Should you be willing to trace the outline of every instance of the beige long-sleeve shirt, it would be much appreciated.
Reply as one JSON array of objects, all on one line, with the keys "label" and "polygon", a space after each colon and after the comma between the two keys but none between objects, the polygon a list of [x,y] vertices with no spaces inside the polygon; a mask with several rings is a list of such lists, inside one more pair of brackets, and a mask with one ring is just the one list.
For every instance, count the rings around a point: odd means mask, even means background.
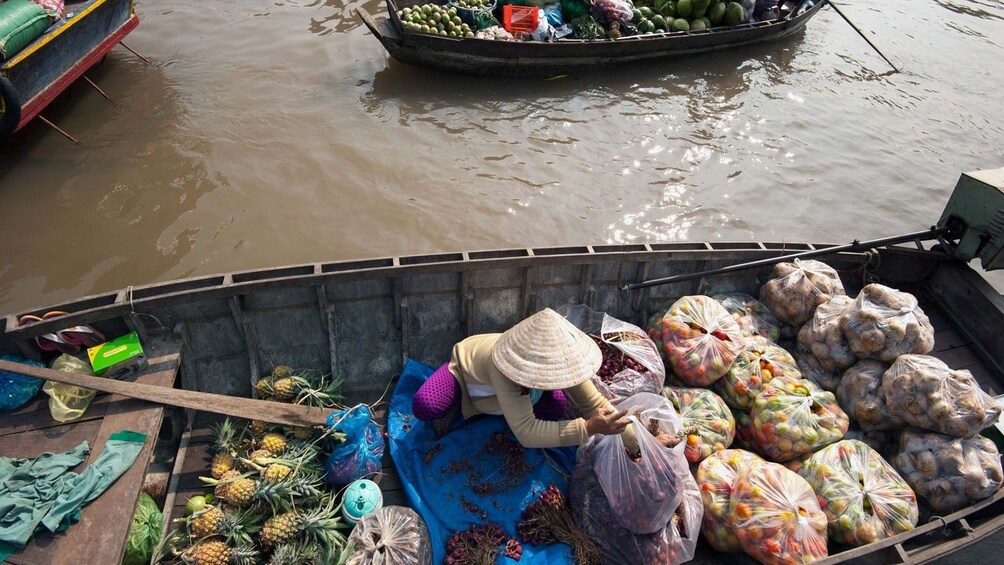
[{"label": "beige long-sleeve shirt", "polygon": [[[589,438],[583,418],[558,421],[543,421],[535,417],[530,396],[522,392],[523,388],[499,371],[492,360],[491,352],[500,335],[496,333],[471,336],[455,345],[449,366],[450,371],[459,379],[462,391],[462,412],[465,419],[477,414],[502,414],[515,435],[522,445],[529,448],[538,448],[580,445],[586,443]],[[613,409],[612,404],[599,393],[591,381],[587,381],[563,391],[574,402],[586,419],[601,408]],[[621,434],[626,446],[635,450],[636,444],[631,425]]]}]

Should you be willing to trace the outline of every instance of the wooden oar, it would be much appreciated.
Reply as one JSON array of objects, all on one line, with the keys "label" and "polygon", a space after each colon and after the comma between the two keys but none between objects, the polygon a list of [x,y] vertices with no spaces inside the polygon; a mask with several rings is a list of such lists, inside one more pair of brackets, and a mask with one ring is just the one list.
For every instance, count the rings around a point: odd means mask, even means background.
[{"label": "wooden oar", "polygon": [[294,426],[306,426],[325,425],[328,416],[333,410],[319,408],[179,389],[77,374],[0,360],[0,370],[148,401],[156,403],[242,418],[261,420],[270,423]]}]

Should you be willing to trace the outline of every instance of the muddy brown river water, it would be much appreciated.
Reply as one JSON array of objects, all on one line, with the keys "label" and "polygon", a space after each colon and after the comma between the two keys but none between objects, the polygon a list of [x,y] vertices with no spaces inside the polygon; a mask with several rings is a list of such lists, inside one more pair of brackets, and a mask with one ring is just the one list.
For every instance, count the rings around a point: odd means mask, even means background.
[{"label": "muddy brown river water", "polygon": [[0,312],[11,312],[116,288],[187,276],[296,263],[444,251],[591,243],[690,240],[846,241],[924,229],[936,220],[961,171],[1004,166],[1004,4],[995,0],[843,0],[840,7],[900,69],[896,74],[832,9],[824,9],[800,34],[779,43],[550,80],[481,78],[441,73],[392,62],[352,12],[357,6],[382,15],[386,8],[378,1],[263,2],[137,1],[142,22],[126,43],[155,62],[150,67],[118,47],[90,76],[115,100],[110,104],[81,82],[44,114],[83,142],[76,146],[39,123],[0,143]]}]

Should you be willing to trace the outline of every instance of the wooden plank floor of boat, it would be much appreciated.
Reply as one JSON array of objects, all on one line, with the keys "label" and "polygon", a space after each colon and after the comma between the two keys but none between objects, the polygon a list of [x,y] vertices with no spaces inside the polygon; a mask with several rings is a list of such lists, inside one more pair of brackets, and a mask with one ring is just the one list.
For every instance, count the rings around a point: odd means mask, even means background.
[{"label": "wooden plank floor of boat", "polygon": [[[96,563],[120,563],[133,514],[156,444],[164,413],[164,406],[115,395],[103,395],[95,400],[80,419],[67,423],[56,422],[50,415],[47,395],[39,393],[34,399],[17,411],[0,415],[0,453],[7,457],[34,458],[46,452],[64,452],[87,440],[91,450],[84,463],[73,470],[79,472],[95,461],[110,435],[121,430],[130,430],[146,434],[146,443],[133,465],[100,496],[82,509],[80,522],[57,534],[42,533],[35,536],[24,549],[12,554],[6,562],[18,565]],[[172,339],[158,338],[145,345],[151,367],[135,376],[135,382],[168,387],[173,386],[180,363],[180,344]]]}]

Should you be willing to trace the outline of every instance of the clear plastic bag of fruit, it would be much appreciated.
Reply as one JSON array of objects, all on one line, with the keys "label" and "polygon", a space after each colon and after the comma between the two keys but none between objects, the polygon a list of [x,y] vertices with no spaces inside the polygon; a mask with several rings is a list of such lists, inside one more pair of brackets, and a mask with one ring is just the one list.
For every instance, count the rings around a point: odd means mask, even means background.
[{"label": "clear plastic bag of fruit", "polygon": [[756,439],[755,448],[763,457],[776,462],[786,462],[840,440],[847,431],[849,424],[848,416],[840,409],[833,394],[823,390],[806,380],[779,377],[772,380],[755,400],[751,415]]},{"label": "clear plastic bag of fruit", "polygon": [[855,300],[845,295],[832,296],[830,301],[817,307],[812,317],[800,329],[797,339],[800,348],[810,352],[816,359],[823,370],[832,372],[841,371],[848,368],[857,361],[857,357],[852,353],[843,333],[839,322],[842,315]]},{"label": "clear plastic bag of fruit", "polygon": [[733,408],[747,410],[751,408],[756,397],[762,390],[764,385],[775,377],[782,376],[797,378],[802,376],[793,357],[783,348],[763,337],[756,336],[745,339],[745,347],[737,356],[730,369],[724,376],[713,383],[712,388]]},{"label": "clear plastic bag of fruit", "polygon": [[989,439],[979,435],[969,438],[957,438],[913,428],[908,428],[901,433],[898,453],[892,460],[893,465],[919,497],[923,498],[934,512],[943,515],[962,509],[974,502],[991,496],[1001,485],[1004,480],[1000,455],[994,443]]},{"label": "clear plastic bag of fruit", "polygon": [[728,448],[732,443],[735,433],[735,421],[729,408],[722,398],[710,390],[697,388],[665,387],[662,394],[671,401],[673,407],[679,412],[685,430],[688,434],[685,441],[685,457],[691,463],[698,463],[713,453]]},{"label": "clear plastic bag of fruit", "polygon": [[795,353],[795,358],[802,378],[808,380],[820,388],[831,392],[835,392],[843,375],[838,371],[829,371],[824,369],[820,364],[817,358],[810,352],[798,347]]},{"label": "clear plastic bag of fruit", "polygon": [[778,320],[766,305],[750,295],[741,293],[731,293],[712,296],[717,300],[727,309],[736,321],[745,337],[761,336],[774,342],[781,338],[781,329]]},{"label": "clear plastic bag of fruit", "polygon": [[861,360],[845,371],[840,381],[836,394],[840,406],[863,431],[900,430],[907,425],[891,412],[886,404],[885,397],[880,391],[883,374],[889,369],[890,365],[881,361],[873,360]]},{"label": "clear plastic bag of fruit", "polygon": [[717,301],[707,296],[695,295],[682,297],[673,304],[662,319],[662,333],[663,353],[669,369],[687,386],[708,386],[727,372],[738,354],[744,347],[745,341],[734,319]]},{"label": "clear plastic bag of fruit", "polygon": [[[62,422],[72,421],[83,416],[96,394],[96,390],[83,387],[52,381],[46,381],[42,389],[49,397],[49,410],[53,419]],[[67,354],[62,354],[53,362],[51,369],[59,371],[94,376],[90,365],[86,362]]]},{"label": "clear plastic bag of fruit", "polygon": [[749,410],[742,410],[731,408],[732,415],[736,423],[736,430],[734,440],[731,447],[749,450],[753,450],[753,446],[756,441],[756,435],[751,416]]},{"label": "clear plastic bag of fruit", "polygon": [[593,470],[596,462],[588,451],[581,449],[577,452],[576,461],[569,483],[569,501],[575,522],[600,548],[602,563],[608,565],[620,565],[628,563],[677,565],[693,559],[700,531],[703,514],[701,495],[696,482],[689,472],[681,476],[680,482],[682,493],[680,502],[665,524],[656,532],[648,534],[635,534],[621,525]]},{"label": "clear plastic bag of fruit", "polygon": [[764,460],[752,452],[740,449],[727,449],[713,454],[701,462],[696,474],[696,480],[701,493],[704,509],[701,531],[712,547],[719,552],[742,552],[742,546],[729,520],[731,510],[730,501],[732,491],[739,477],[755,464]]},{"label": "clear plastic bag of fruit", "polygon": [[802,463],[799,474],[809,482],[827,518],[830,539],[849,546],[859,546],[875,542],[913,529],[917,524],[919,512],[915,493],[891,465],[884,460],[878,452],[862,442],[853,440],[842,440],[808,456]]},{"label": "clear plastic bag of fruit", "polygon": [[796,326],[800,326],[810,319],[818,306],[829,301],[833,295],[846,295],[842,282],[834,269],[824,263],[814,260],[802,261],[797,259],[793,262],[786,262],[775,265],[770,278],[760,289],[760,298],[771,310],[780,321]]},{"label": "clear plastic bag of fruit", "polygon": [[878,359],[891,363],[899,356],[905,354],[926,354],[934,349],[934,329],[914,296],[879,284],[869,284],[864,287],[853,303],[840,318],[840,326],[853,353],[860,358]]},{"label": "clear plastic bag of fruit", "polygon": [[826,530],[827,526],[826,516],[820,508],[815,494],[807,481],[796,473],[779,464],[764,461],[756,463],[738,477],[730,499],[731,511],[729,519],[744,551],[762,563],[770,565],[809,563],[828,557]]},{"label": "clear plastic bag of fruit", "polygon": [[429,565],[432,561],[432,548],[430,535],[427,525],[414,510],[401,506],[387,506],[379,509],[363,517],[353,529],[348,539],[348,545],[351,549],[346,561],[346,565]]},{"label": "clear plastic bag of fruit", "polygon": [[632,4],[624,0],[596,0],[592,3],[591,14],[608,23],[616,22],[622,24],[630,22],[632,18]]},{"label": "clear plastic bag of fruit", "polygon": [[603,362],[597,375],[591,379],[601,394],[609,400],[616,402],[640,392],[660,393],[665,379],[665,367],[657,345],[641,328],[603,313],[595,311],[584,305],[572,305],[561,308],[559,312],[574,325],[592,338],[603,352]]},{"label": "clear plastic bag of fruit", "polygon": [[681,419],[667,399],[651,393],[639,393],[617,404],[617,408],[626,412],[635,429],[639,455],[636,459],[627,450],[620,435],[597,435],[581,448],[590,451],[595,473],[621,525],[634,533],[645,534],[659,531],[669,520],[681,499],[681,477],[690,474],[682,442],[672,448],[664,447],[655,437],[659,432],[673,436],[684,429]]},{"label": "clear plastic bag of fruit", "polygon": [[990,395],[983,391],[971,373],[966,370],[953,370],[939,359],[925,355],[908,355],[901,355],[883,375],[880,394],[884,396],[889,412],[910,425],[957,437],[966,437],[974,435],[997,419],[1001,412],[1001,407]]}]

